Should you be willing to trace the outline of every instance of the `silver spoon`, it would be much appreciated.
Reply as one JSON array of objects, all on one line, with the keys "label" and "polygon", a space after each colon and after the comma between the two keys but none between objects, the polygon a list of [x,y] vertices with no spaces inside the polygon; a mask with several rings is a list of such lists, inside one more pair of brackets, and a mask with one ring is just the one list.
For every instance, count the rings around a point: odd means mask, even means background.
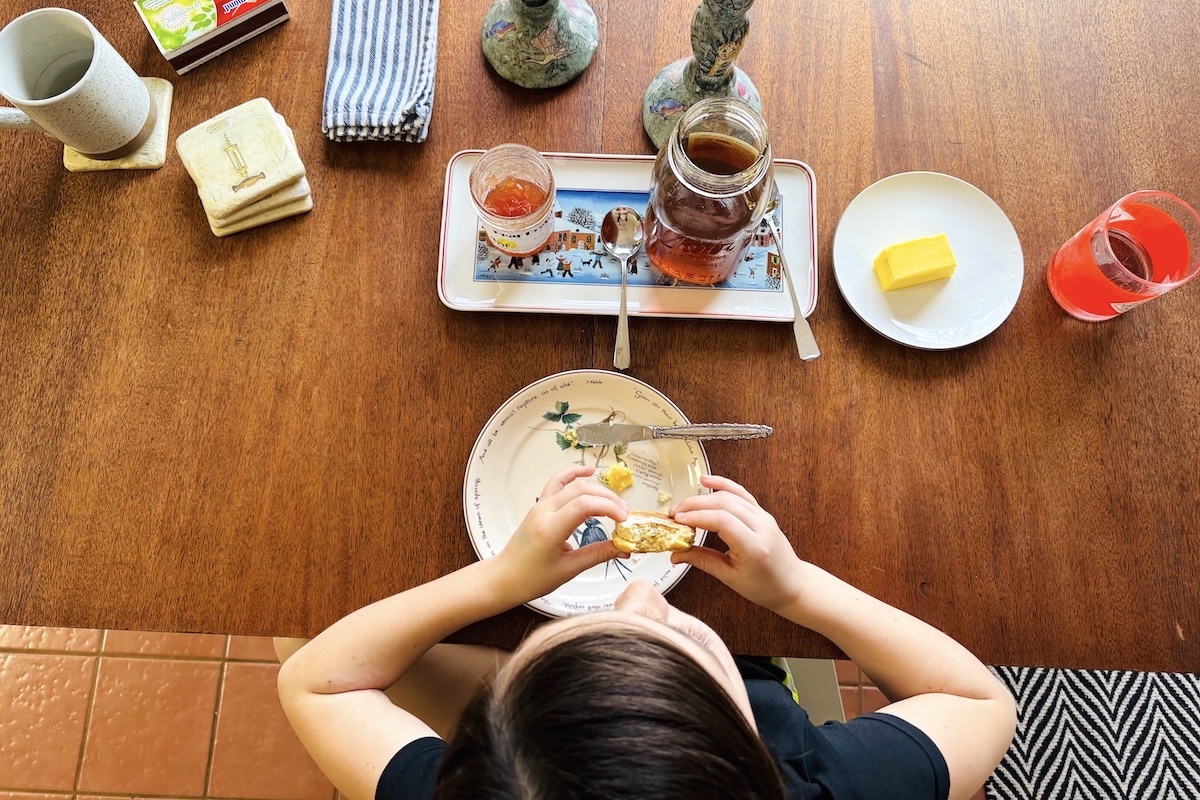
[{"label": "silver spoon", "polygon": [[773,186],[771,199],[764,214],[764,219],[770,229],[775,242],[782,267],[783,277],[789,291],[794,313],[794,321],[793,330],[798,352],[801,359],[806,361],[816,359],[821,355],[811,329],[804,315],[797,296],[794,284],[794,274],[788,266],[784,252],[784,246],[777,226],[772,215],[779,204],[780,196],[777,186]]},{"label": "silver spoon", "polygon": [[630,365],[630,350],[627,305],[627,279],[628,261],[641,247],[644,237],[644,231],[640,215],[630,207],[618,206],[609,211],[601,225],[600,237],[606,252],[621,261],[621,287],[620,302],[614,354],[614,366],[618,369],[628,369]]}]

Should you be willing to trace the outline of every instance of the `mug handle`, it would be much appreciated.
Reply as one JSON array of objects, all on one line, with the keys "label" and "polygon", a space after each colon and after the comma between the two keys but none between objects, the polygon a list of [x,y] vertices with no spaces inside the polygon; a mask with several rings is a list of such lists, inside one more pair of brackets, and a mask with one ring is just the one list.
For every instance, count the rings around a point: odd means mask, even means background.
[{"label": "mug handle", "polygon": [[43,130],[27,115],[18,109],[5,107],[0,107],[0,129],[14,129]]}]

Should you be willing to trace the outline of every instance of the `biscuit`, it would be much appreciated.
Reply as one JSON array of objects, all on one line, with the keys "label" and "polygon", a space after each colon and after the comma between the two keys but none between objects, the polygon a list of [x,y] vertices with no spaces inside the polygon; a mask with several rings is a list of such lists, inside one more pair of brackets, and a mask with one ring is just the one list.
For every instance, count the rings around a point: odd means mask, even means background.
[{"label": "biscuit", "polygon": [[627,553],[641,553],[679,551],[685,551],[691,548],[695,541],[696,530],[675,520],[665,514],[653,511],[632,511],[624,522],[618,523],[612,535],[612,540],[618,549]]}]

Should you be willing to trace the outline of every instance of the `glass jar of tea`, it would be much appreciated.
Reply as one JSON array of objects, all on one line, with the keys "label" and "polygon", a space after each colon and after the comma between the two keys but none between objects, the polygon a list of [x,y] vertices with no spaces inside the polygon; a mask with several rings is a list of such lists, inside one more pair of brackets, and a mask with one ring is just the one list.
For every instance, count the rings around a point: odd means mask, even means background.
[{"label": "glass jar of tea", "polygon": [[648,206],[645,221],[647,254],[653,265],[665,274],[688,283],[709,285],[723,281],[735,270],[774,196],[773,163],[765,120],[751,106],[736,98],[710,98],[698,102],[688,109],[661,148],[654,165]]},{"label": "glass jar of tea", "polygon": [[515,144],[503,144],[482,153],[470,172],[469,181],[472,202],[483,223],[490,245],[505,254],[521,257],[540,252],[554,232],[555,183],[550,165],[540,153],[526,146]]}]

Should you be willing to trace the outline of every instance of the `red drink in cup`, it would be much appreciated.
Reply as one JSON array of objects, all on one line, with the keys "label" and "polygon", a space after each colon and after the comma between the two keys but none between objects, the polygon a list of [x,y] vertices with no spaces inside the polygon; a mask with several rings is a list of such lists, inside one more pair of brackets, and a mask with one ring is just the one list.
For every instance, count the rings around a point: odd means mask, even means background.
[{"label": "red drink in cup", "polygon": [[1047,284],[1057,302],[1071,315],[1086,321],[1107,320],[1187,282],[1200,271],[1200,215],[1180,199],[1160,191],[1138,191],[1126,196],[1101,214],[1062,246],[1052,259],[1047,270]]}]

